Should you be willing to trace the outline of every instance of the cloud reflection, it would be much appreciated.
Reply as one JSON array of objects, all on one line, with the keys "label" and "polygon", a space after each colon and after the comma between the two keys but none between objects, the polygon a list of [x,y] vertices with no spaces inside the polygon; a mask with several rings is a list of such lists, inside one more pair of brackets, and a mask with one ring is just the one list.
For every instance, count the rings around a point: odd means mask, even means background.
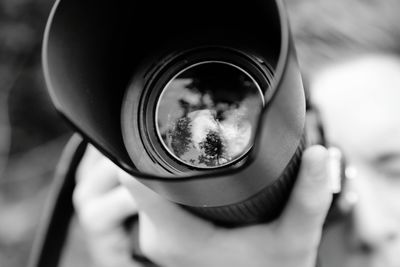
[{"label": "cloud reflection", "polygon": [[[178,77],[170,82],[161,97],[157,113],[159,133],[167,149],[178,159],[192,166],[205,168],[221,166],[234,160],[246,153],[251,147],[257,120],[263,106],[262,97],[256,84],[246,75],[238,69],[228,66],[231,70],[224,69],[219,76],[215,78],[215,72],[206,73],[203,69],[200,74],[194,71],[185,77]],[[227,83],[227,79],[234,80]],[[222,68],[227,68],[225,64]]]}]

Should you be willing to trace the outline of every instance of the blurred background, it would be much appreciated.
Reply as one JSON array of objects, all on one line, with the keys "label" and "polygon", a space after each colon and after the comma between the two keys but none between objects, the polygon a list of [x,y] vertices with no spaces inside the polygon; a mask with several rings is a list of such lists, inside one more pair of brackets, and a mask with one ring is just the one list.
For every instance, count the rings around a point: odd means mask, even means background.
[{"label": "blurred background", "polygon": [[26,266],[27,259],[47,195],[54,170],[62,148],[68,139],[70,133],[58,116],[51,105],[43,80],[40,57],[42,37],[46,20],[53,2],[52,0],[0,0],[0,176],[0,266],[12,267],[17,266]]},{"label": "blurred background", "polygon": [[[15,267],[26,266],[33,240],[48,194],[54,170],[62,150],[71,133],[52,106],[44,84],[41,66],[41,43],[46,21],[54,0],[0,0],[0,266]],[[313,76],[323,65],[363,53],[376,51],[399,52],[400,36],[400,1],[396,0],[286,0],[300,64],[305,80]],[[70,266],[87,266],[82,259],[85,256],[79,256]],[[81,255],[80,248],[75,248],[75,255]]]}]

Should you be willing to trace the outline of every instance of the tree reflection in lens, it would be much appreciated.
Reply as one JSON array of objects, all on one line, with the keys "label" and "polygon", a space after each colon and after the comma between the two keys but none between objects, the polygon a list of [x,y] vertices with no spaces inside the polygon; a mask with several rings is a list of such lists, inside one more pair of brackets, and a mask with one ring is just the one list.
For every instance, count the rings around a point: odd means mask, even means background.
[{"label": "tree reflection in lens", "polygon": [[222,62],[204,62],[192,66],[186,69],[173,78],[164,89],[159,98],[156,112],[157,130],[162,143],[169,153],[179,160],[191,166],[202,168],[211,168],[226,165],[245,154],[251,148],[258,117],[264,105],[263,95],[257,83],[243,70],[233,65]]}]

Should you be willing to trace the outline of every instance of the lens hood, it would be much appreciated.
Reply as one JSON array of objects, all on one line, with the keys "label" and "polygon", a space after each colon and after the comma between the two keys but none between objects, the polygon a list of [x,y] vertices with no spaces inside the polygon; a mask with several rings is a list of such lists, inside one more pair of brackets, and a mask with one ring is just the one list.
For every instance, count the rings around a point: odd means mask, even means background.
[{"label": "lens hood", "polygon": [[[305,121],[305,98],[289,27],[286,11],[281,0],[272,1],[258,0],[244,1],[212,0],[186,2],[176,1],[98,1],[58,0],[54,6],[47,26],[43,48],[43,65],[47,86],[56,109],[80,134],[119,166],[168,199],[184,205],[199,207],[217,207],[245,201],[278,183],[302,145]],[[152,173],[140,171],[142,162],[133,162],[124,143],[121,124],[121,109],[126,90],[131,87],[144,88],[157,67],[166,63],[181,52],[206,47],[226,49],[246,55],[260,65],[267,64],[272,69],[273,77],[264,96],[267,102],[260,118],[254,144],[244,164],[233,169],[214,170],[194,173],[188,172],[178,177],[164,173]],[[271,203],[285,202],[287,193],[270,196]],[[283,204],[277,204],[277,210],[281,210]]]}]

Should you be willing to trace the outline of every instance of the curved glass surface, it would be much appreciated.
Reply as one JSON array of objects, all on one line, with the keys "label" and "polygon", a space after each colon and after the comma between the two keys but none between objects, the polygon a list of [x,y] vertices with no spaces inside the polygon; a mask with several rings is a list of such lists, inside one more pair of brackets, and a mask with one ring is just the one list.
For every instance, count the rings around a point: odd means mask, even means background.
[{"label": "curved glass surface", "polygon": [[230,63],[209,61],[198,63],[183,70],[170,80],[161,93],[157,102],[156,115],[155,114],[157,132],[161,142],[170,155],[182,163],[197,168],[214,168],[223,166],[233,162],[246,154],[252,146],[257,122],[264,105],[263,94],[257,82],[244,70]]}]

